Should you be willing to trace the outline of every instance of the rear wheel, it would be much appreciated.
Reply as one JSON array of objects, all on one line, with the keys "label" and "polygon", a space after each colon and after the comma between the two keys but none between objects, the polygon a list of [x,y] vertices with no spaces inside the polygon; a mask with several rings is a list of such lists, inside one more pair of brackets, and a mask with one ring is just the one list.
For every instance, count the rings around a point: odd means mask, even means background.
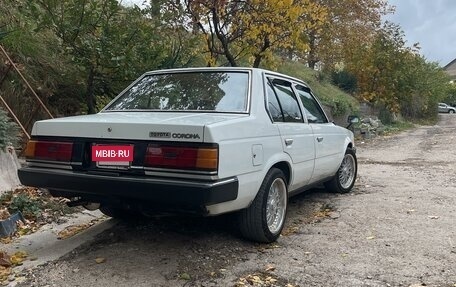
[{"label": "rear wheel", "polygon": [[356,179],[357,173],[357,160],[356,155],[353,149],[347,147],[344,157],[340,166],[338,170],[333,179],[325,183],[326,189],[332,192],[343,193],[348,193],[353,187]]},{"label": "rear wheel", "polygon": [[272,168],[267,174],[252,204],[246,209],[241,211],[239,215],[239,224],[241,233],[246,238],[255,241],[265,243],[273,242],[279,237],[284,225],[286,215],[288,200],[288,194],[286,180],[284,173],[280,170],[276,168]]},{"label": "rear wheel", "polygon": [[450,115],[451,114],[455,113],[455,111],[453,110],[449,110]]}]

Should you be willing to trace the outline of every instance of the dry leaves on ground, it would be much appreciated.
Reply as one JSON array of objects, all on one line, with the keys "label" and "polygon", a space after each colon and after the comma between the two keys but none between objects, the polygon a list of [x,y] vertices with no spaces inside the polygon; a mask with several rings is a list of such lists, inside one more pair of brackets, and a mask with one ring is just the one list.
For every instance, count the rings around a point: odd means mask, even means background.
[{"label": "dry leaves on ground", "polygon": [[248,274],[244,276],[239,278],[237,282],[235,283],[235,287],[253,286],[254,287],[298,287],[290,283],[286,280],[280,278],[273,273],[276,269],[274,265],[268,264],[264,270],[255,272],[251,274]]},{"label": "dry leaves on ground", "polygon": [[87,223],[76,225],[72,225],[68,226],[64,229],[58,233],[58,239],[63,240],[73,236],[80,233],[85,230],[97,223],[100,220],[98,219],[94,219]]},{"label": "dry leaves on ground", "polygon": [[12,273],[12,268],[16,266],[22,265],[22,263],[27,257],[27,253],[23,251],[18,251],[12,255],[11,256],[7,253],[3,251],[0,251],[0,283],[1,283],[5,282]]}]

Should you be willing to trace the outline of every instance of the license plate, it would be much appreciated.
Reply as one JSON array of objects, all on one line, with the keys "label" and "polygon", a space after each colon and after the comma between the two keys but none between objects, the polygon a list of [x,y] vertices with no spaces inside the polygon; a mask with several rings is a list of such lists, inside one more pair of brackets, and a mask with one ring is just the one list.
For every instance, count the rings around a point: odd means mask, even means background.
[{"label": "license plate", "polygon": [[92,161],[96,162],[97,166],[129,166],[133,160],[133,145],[92,145]]}]

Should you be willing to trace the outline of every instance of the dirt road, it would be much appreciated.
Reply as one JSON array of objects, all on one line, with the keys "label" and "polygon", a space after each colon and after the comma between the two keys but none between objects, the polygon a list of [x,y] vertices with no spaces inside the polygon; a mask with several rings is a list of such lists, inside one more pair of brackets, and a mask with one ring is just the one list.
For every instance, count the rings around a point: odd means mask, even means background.
[{"label": "dirt road", "polygon": [[315,190],[292,199],[286,229],[276,244],[266,245],[253,244],[240,239],[228,216],[213,218],[162,218],[134,224],[119,223],[61,259],[38,268],[28,275],[29,281],[18,286],[233,286],[303,286],[456,286],[456,115],[442,115],[439,125],[422,127],[395,136],[374,140],[366,144],[358,143],[359,177],[353,193],[341,195],[327,193],[323,190]]}]

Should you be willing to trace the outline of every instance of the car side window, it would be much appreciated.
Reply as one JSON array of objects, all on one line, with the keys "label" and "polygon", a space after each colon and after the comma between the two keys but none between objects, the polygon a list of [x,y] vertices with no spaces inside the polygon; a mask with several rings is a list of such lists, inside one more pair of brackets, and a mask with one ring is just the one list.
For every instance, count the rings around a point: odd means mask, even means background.
[{"label": "car side window", "polygon": [[298,102],[294,93],[292,89],[291,83],[287,81],[279,79],[268,79],[272,85],[274,91],[277,96],[279,102],[282,109],[283,119],[284,122],[303,122],[303,118]]},{"label": "car side window", "polygon": [[308,123],[327,123],[328,121],[320,105],[310,93],[310,89],[301,85],[296,85],[295,88],[299,96],[304,107],[305,112]]},{"label": "car side window", "polygon": [[275,122],[284,122],[282,110],[279,103],[277,99],[277,97],[270,82],[268,80],[267,85],[267,93],[268,109],[274,123]]}]

